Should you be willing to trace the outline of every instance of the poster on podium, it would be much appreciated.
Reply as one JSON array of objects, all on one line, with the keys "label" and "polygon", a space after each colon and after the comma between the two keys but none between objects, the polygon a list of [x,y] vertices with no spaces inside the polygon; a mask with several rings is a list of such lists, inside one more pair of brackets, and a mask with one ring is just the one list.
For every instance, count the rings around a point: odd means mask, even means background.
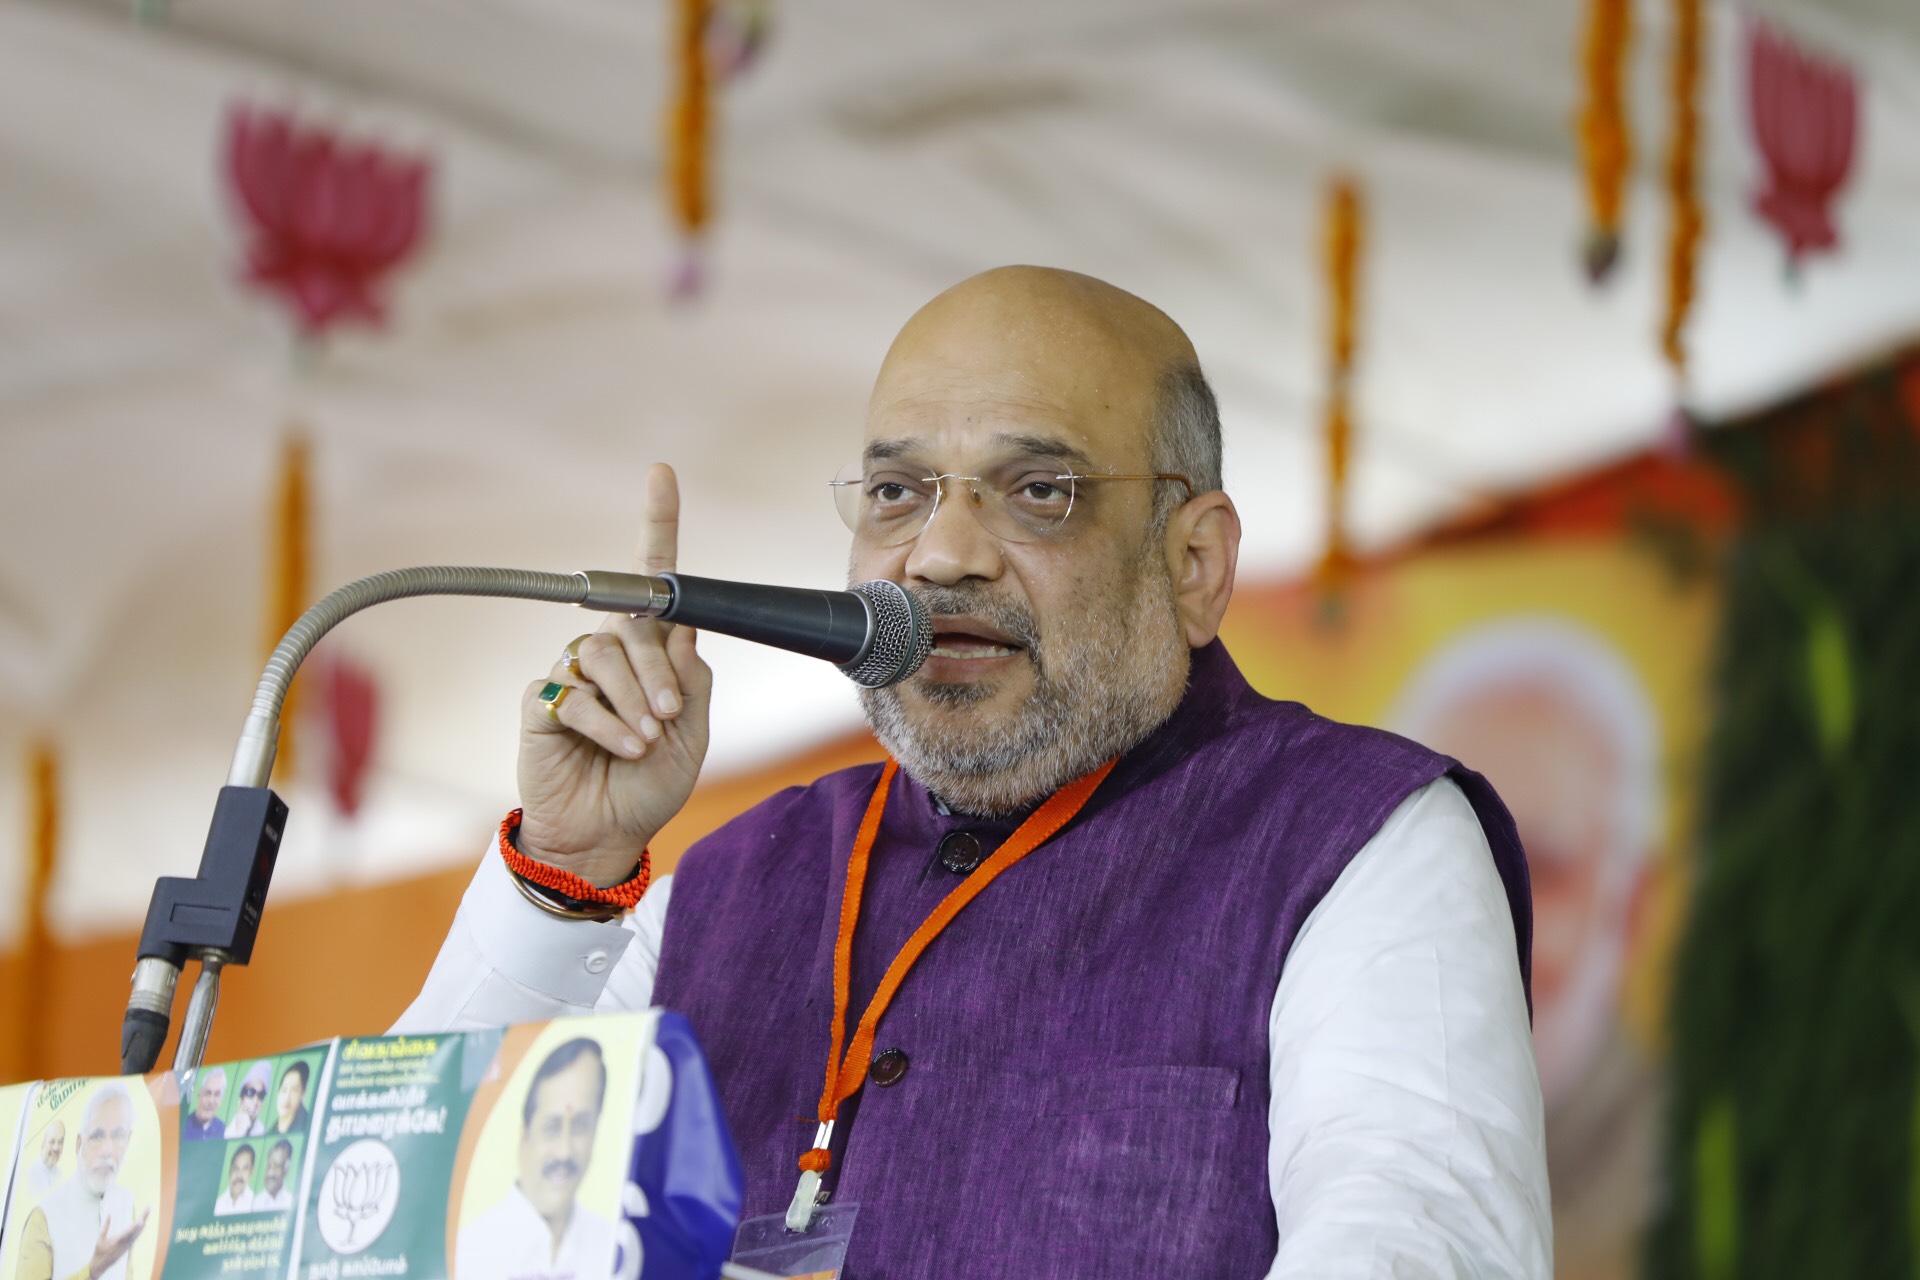
[{"label": "poster on podium", "polygon": [[333,1048],[326,1045],[273,1057],[205,1066],[179,1082],[177,1177],[161,1275],[164,1280],[275,1280],[286,1273],[295,1220],[294,1212],[314,1113]]},{"label": "poster on podium", "polygon": [[170,1105],[170,1081],[162,1076],[57,1080],[29,1085],[19,1115],[10,1188],[0,1241],[0,1275],[10,1280],[66,1280],[91,1275],[100,1280],[147,1280],[159,1272],[159,1224],[170,1219],[178,1139],[168,1124],[178,1109]]},{"label": "poster on podium", "polygon": [[[0,1085],[0,1230],[4,1229],[4,1213],[11,1189],[25,1107],[33,1088],[31,1084]],[[64,1147],[64,1134],[60,1140]],[[55,1152],[56,1161],[60,1153]]]},{"label": "poster on podium", "polygon": [[565,1019],[481,1031],[341,1039],[291,1052],[175,1073],[43,1082],[0,1091],[0,1280],[362,1280],[655,1280],[715,1274],[731,1242],[742,1193],[739,1167],[703,1059],[683,1018],[657,1012]]}]

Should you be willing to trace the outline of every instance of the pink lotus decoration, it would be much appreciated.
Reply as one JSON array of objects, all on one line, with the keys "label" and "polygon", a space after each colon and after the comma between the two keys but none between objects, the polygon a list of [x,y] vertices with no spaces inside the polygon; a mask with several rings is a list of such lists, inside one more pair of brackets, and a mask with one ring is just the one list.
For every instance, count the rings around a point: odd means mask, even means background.
[{"label": "pink lotus decoration", "polygon": [[1787,245],[1790,266],[1808,252],[1833,249],[1839,241],[1829,206],[1848,176],[1855,148],[1858,93],[1855,78],[1846,67],[1807,56],[1782,35],[1756,20],[1748,26],[1750,115],[1753,133],[1766,165],[1766,187],[1754,196],[1755,212],[1779,230]]},{"label": "pink lotus decoration", "polygon": [[426,158],[393,154],[369,143],[350,143],[325,128],[299,126],[286,112],[258,111],[241,104],[229,112],[226,165],[236,200],[249,226],[247,280],[280,297],[292,309],[303,336],[316,337],[343,320],[380,324],[385,317],[379,290],[385,278],[416,249],[426,219],[426,187],[430,166]]},{"label": "pink lotus decoration", "polygon": [[335,652],[318,654],[311,675],[316,678],[323,719],[327,786],[337,808],[345,817],[354,817],[360,808],[376,738],[379,715],[379,689],[371,672],[350,658]]}]

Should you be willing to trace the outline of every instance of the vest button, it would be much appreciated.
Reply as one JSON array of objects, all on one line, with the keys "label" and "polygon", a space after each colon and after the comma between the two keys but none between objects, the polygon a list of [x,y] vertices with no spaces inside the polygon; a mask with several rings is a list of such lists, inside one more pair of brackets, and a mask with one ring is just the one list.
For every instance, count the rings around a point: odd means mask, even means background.
[{"label": "vest button", "polygon": [[985,852],[978,837],[967,831],[954,831],[943,838],[938,845],[938,857],[944,867],[955,874],[964,875],[971,873],[984,860]]},{"label": "vest button", "polygon": [[880,1087],[888,1087],[898,1083],[907,1073],[909,1062],[907,1055],[898,1049],[890,1049],[880,1054],[871,1065],[869,1074],[873,1082]]}]

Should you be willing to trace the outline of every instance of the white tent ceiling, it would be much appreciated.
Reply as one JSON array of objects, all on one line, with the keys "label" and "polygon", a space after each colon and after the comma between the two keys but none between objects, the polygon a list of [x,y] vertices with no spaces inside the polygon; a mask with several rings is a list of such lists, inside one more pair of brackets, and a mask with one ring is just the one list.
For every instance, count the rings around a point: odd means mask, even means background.
[{"label": "white tent ceiling", "polygon": [[[1175,0],[821,0],[779,5],[763,62],[726,94],[712,288],[693,306],[663,296],[672,250],[655,183],[669,13],[658,0],[177,1],[162,22],[136,25],[123,4],[0,0],[0,701],[10,762],[33,732],[52,729],[67,765],[67,867],[55,898],[59,927],[80,932],[137,918],[153,875],[190,870],[260,659],[266,505],[280,425],[298,413],[316,437],[317,588],[409,562],[624,567],[645,465],[662,458],[681,468],[687,571],[807,585],[839,582],[845,544],[821,485],[853,446],[871,373],[899,321],[953,279],[1003,261],[1049,262],[1106,277],[1157,302],[1189,329],[1221,393],[1251,575],[1287,572],[1314,555],[1321,513],[1316,418],[1322,364],[1318,216],[1325,174],[1351,167],[1368,186],[1355,516],[1363,543],[1395,538],[1474,500],[1641,446],[1658,435],[1674,395],[1657,354],[1667,4],[1639,3],[1632,89],[1639,151],[1624,266],[1608,291],[1589,291],[1574,262],[1584,217],[1570,135],[1581,5],[1565,0],[1180,3]],[[1712,4],[1705,191],[1711,224],[1702,262],[1692,403],[1710,417],[1765,401],[1920,332],[1920,13],[1913,0],[1773,0],[1758,9],[1862,73],[1864,138],[1841,214],[1848,248],[1785,285],[1776,241],[1745,212],[1756,166],[1741,107],[1741,8]],[[414,601],[356,619],[341,636],[383,679],[384,725],[370,811],[355,828],[330,824],[319,796],[298,791],[280,891],[390,875],[474,851],[511,793],[513,699],[582,621],[535,605]],[[223,108],[241,97],[300,109],[435,155],[435,227],[427,255],[398,282],[391,328],[337,343],[315,369],[293,371],[282,318],[234,284],[238,238],[215,172]],[[720,682],[712,768],[732,769],[858,722],[843,680],[802,660],[710,641]],[[21,813],[18,766],[0,768],[6,812]],[[0,869],[18,866],[18,822],[0,835]]]}]

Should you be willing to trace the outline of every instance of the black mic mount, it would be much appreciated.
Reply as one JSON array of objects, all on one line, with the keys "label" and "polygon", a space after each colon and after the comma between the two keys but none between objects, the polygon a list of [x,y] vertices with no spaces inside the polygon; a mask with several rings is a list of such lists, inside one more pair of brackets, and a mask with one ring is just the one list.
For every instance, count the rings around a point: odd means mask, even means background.
[{"label": "black mic mount", "polygon": [[377,603],[429,594],[532,599],[677,622],[831,661],[863,687],[882,687],[908,678],[928,657],[932,633],[922,607],[896,583],[878,580],[838,592],[771,587],[668,574],[655,576],[597,571],[564,574],[474,567],[422,567],[380,573],[338,588],[302,615],[276,647],[261,677],[194,877],[158,879],[143,929],[122,1033],[121,1074],[145,1073],[155,1067],[167,1037],[178,979],[187,959],[201,964],[175,1051],[174,1069],[192,1069],[203,1060],[224,967],[249,963],[288,814],[287,805],[268,786],[276,753],[281,709],[293,676],[319,639],[346,618]]}]

